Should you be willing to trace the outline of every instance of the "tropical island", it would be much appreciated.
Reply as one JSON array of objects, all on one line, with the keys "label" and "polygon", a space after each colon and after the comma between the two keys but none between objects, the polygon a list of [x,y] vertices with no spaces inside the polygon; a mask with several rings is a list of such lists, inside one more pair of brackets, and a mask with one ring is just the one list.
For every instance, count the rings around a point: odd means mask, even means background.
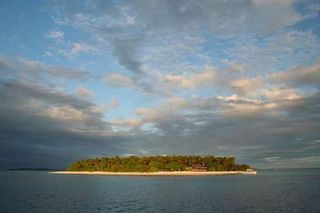
[{"label": "tropical island", "polygon": [[51,173],[66,174],[84,174],[107,175],[216,175],[239,174],[256,174],[256,172],[249,166],[245,164],[236,164],[234,157],[199,156],[148,156],[136,157],[138,156],[122,157],[117,156],[115,157],[107,157],[92,159],[81,160],[74,162],[64,171],[53,172]]}]

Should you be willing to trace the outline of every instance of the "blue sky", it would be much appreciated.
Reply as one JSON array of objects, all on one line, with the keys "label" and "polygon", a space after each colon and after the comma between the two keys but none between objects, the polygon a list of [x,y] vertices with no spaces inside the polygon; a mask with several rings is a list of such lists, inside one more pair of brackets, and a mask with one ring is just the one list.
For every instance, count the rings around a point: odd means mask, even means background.
[{"label": "blue sky", "polygon": [[0,166],[4,168],[29,166],[40,167],[64,167],[73,160],[108,155],[155,155],[162,154],[233,155],[242,163],[247,163],[260,168],[305,167],[320,167],[320,135],[320,89],[320,32],[320,1],[293,0],[189,1],[172,1],[144,0],[122,1],[14,1],[2,0],[0,4],[0,101]]}]

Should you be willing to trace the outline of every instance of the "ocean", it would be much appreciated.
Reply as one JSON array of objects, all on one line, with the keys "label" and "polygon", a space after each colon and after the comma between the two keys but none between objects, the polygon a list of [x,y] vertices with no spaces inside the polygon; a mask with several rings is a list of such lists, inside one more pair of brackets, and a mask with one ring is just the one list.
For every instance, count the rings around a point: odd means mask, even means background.
[{"label": "ocean", "polygon": [[0,171],[0,213],[13,212],[89,212],[191,212],[265,212],[320,212],[320,169],[289,169],[287,170],[258,170],[258,175],[212,176],[160,177],[152,177],[138,176],[130,177],[71,175],[50,174],[45,171]]}]

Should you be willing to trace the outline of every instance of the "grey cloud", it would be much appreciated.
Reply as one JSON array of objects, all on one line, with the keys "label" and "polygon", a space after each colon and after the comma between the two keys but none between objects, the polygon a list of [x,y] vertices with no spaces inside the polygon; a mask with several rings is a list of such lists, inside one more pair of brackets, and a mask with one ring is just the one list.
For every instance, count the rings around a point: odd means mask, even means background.
[{"label": "grey cloud", "polygon": [[54,88],[49,88],[41,86],[36,87],[29,84],[18,81],[1,81],[1,97],[5,99],[5,98],[9,98],[4,102],[7,106],[8,101],[12,100],[17,101],[22,101],[20,102],[26,101],[32,99],[38,99],[47,103],[52,104],[66,104],[70,105],[74,107],[81,108],[83,109],[93,105],[91,103],[81,100],[76,97],[64,94],[60,92],[53,92],[52,89]]},{"label": "grey cloud", "polygon": [[[7,167],[29,165],[39,166],[48,165],[65,166],[73,160],[81,158],[128,153],[141,154],[139,150],[141,146],[149,154],[203,154],[236,155],[240,162],[249,163],[255,166],[264,167],[271,164],[263,159],[277,155],[280,159],[305,158],[317,155],[320,149],[319,144],[312,143],[320,138],[320,135],[317,130],[320,126],[319,113],[320,94],[316,93],[311,97],[294,100],[288,100],[282,103],[277,110],[263,110],[258,113],[224,115],[216,111],[229,102],[233,104],[245,104],[262,105],[246,99],[235,99],[225,100],[213,97],[208,99],[194,99],[185,106],[196,110],[191,113],[174,113],[163,116],[159,120],[155,119],[148,121],[153,123],[153,131],[134,129],[128,134],[115,134],[107,135],[101,134],[108,129],[108,125],[101,125],[100,114],[89,115],[98,122],[89,124],[88,128],[81,131],[70,131],[70,124],[64,125],[65,121],[61,122],[36,113],[27,106],[26,101],[37,98],[49,104],[67,104],[85,113],[90,113],[86,111],[93,104],[67,95],[54,93],[37,86],[22,86],[20,82],[7,82],[2,84],[0,96],[1,102],[6,104],[0,106],[1,165]],[[83,127],[71,123],[71,127],[79,130]],[[307,162],[300,166],[310,166],[311,164]],[[279,168],[284,165],[273,165]],[[313,161],[312,165],[318,163]],[[23,153],[23,157],[19,157]]]},{"label": "grey cloud", "polygon": [[320,82],[320,64],[318,63],[310,66],[295,68],[295,69],[287,71],[288,72],[277,73],[270,76],[270,80],[271,80],[277,83],[284,84],[291,86],[299,87],[300,86],[314,86],[319,88]]},{"label": "grey cloud", "polygon": [[114,55],[117,56],[119,63],[124,66],[135,74],[140,75],[144,73],[142,69],[142,62],[138,60],[136,54],[135,56],[138,40],[134,39],[116,39],[114,43]]},{"label": "grey cloud", "polygon": [[120,74],[112,73],[114,74],[108,74],[104,76],[100,79],[108,85],[113,87],[126,88],[132,89],[147,95],[156,95],[154,94],[161,95],[168,95],[163,91],[161,91],[161,88],[157,88],[153,83],[152,85],[152,80],[151,76],[148,78],[144,78],[138,75],[130,76],[128,76]]},{"label": "grey cloud", "polygon": [[[259,103],[245,99],[231,100],[222,100],[213,97],[202,101],[194,99],[189,107],[196,109],[193,113],[176,113],[152,120],[156,131],[151,131],[141,135],[140,146],[150,152],[155,152],[158,154],[206,154],[235,155],[240,161],[250,163],[255,166],[262,167],[270,166],[279,167],[285,167],[289,164],[281,165],[273,164],[263,159],[273,156],[277,156],[283,159],[302,158],[307,158],[311,156],[316,156],[320,149],[320,145],[312,142],[320,137],[319,131],[320,123],[319,93],[316,93],[309,97],[291,100],[279,101],[277,108],[263,108],[264,103]],[[225,113],[221,113],[221,109],[226,110],[225,106],[228,102],[234,105],[248,104],[258,107],[259,111],[250,111],[247,113],[232,113],[233,108]],[[298,164],[303,167],[313,166],[320,163],[315,161],[311,163],[307,162]]]},{"label": "grey cloud", "polygon": [[192,30],[199,27],[218,33],[226,34],[232,34],[242,32],[269,32],[294,23],[302,19],[302,18],[294,9],[293,5],[288,1],[284,2],[254,1],[249,0],[235,1],[213,1],[209,0],[199,1],[180,1],[138,0],[132,2],[133,6],[139,16],[154,28],[163,29],[170,28],[176,30]]},{"label": "grey cloud", "polygon": [[[102,114],[90,110],[96,105],[73,96],[51,90],[42,86],[36,85],[30,85],[16,81],[0,81],[0,99],[2,104],[0,106],[0,162],[1,168],[16,167],[53,167],[64,168],[69,163],[74,160],[89,157],[94,157],[102,155],[112,155],[124,153],[126,149],[126,145],[130,140],[129,136],[112,133],[108,123],[102,120]],[[69,111],[65,114],[58,110],[67,106]],[[75,112],[76,118],[69,117]],[[50,111],[51,107],[57,111]]]},{"label": "grey cloud", "polygon": [[46,64],[36,61],[30,60],[25,58],[17,57],[6,57],[0,55],[0,64],[1,68],[0,72],[2,72],[4,76],[9,77],[17,78],[32,81],[46,78],[47,77],[53,77],[58,79],[79,80],[90,78],[92,77],[89,72],[72,68],[63,67],[55,65]]}]

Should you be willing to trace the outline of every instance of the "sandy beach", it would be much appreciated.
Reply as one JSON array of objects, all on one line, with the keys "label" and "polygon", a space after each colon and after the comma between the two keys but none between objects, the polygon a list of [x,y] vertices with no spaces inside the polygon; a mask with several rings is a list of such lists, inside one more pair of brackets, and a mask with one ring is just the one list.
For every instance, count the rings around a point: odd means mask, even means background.
[{"label": "sandy beach", "polygon": [[56,174],[77,175],[95,175],[116,176],[209,176],[230,175],[254,175],[258,173],[255,171],[211,171],[203,172],[183,171],[179,171],[169,172],[165,171],[157,172],[112,172],[92,171],[94,172],[86,171],[56,171],[52,172],[48,172],[51,174]]}]

